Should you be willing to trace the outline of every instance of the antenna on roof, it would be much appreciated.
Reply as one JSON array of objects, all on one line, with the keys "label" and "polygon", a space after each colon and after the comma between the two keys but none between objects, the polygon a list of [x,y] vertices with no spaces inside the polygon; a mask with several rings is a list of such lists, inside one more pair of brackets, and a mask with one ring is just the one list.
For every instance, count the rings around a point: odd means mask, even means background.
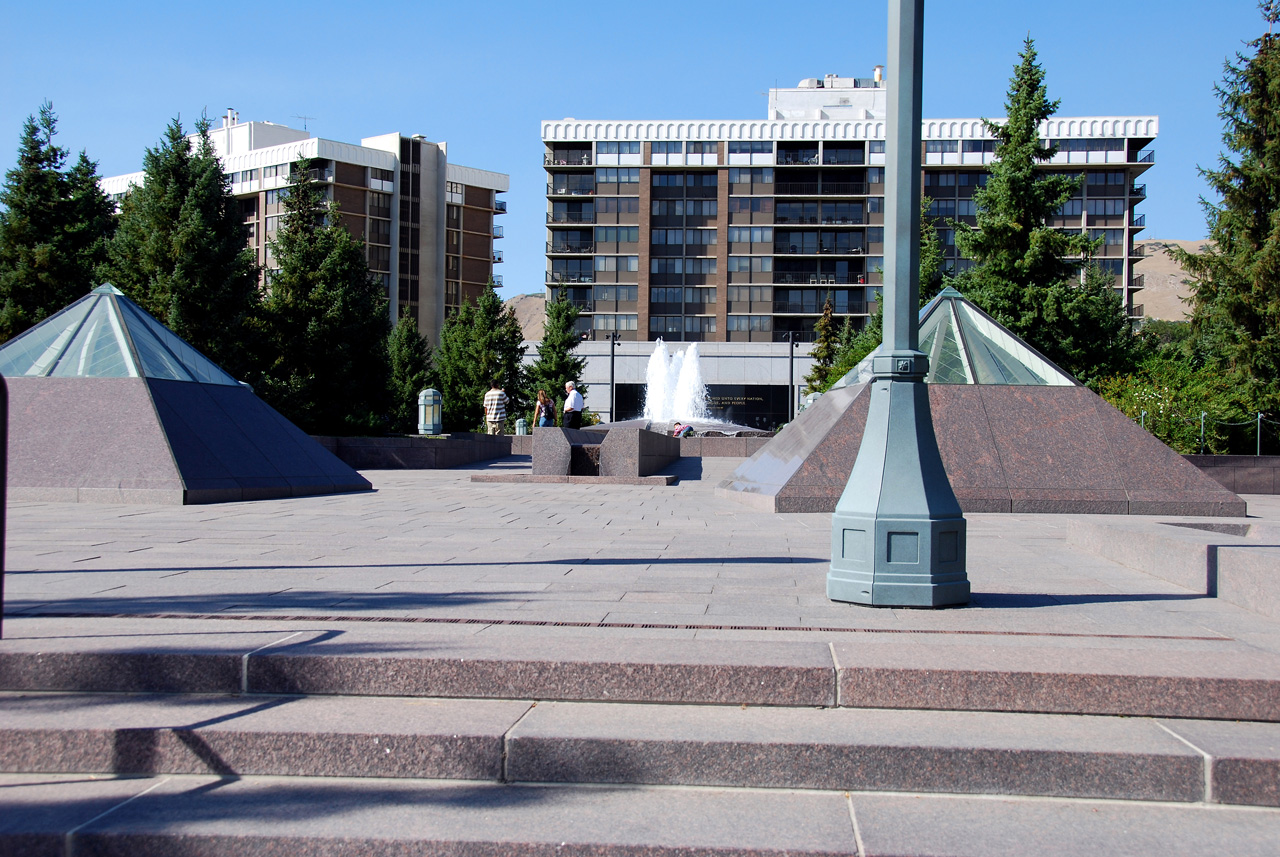
[{"label": "antenna on roof", "polygon": [[307,130],[307,124],[308,120],[315,120],[320,117],[309,116],[305,115],[294,114],[292,118],[297,118],[302,120],[304,124],[304,131]]}]

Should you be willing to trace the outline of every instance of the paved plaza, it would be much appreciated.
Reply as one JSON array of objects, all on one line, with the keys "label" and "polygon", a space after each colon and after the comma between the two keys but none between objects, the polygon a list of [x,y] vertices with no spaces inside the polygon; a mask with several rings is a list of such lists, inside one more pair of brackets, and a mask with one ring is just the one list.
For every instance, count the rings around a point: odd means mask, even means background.
[{"label": "paved plaza", "polygon": [[[1082,516],[968,514],[970,607],[943,611],[880,609],[833,603],[825,597],[831,515],[762,513],[713,493],[741,459],[681,459],[675,486],[472,483],[473,474],[527,471],[528,458],[514,457],[454,471],[365,471],[375,492],[202,506],[11,503],[8,512],[4,637],[0,646],[0,766],[0,836],[45,836],[59,855],[76,832],[77,853],[111,853],[111,835],[126,836],[130,854],[169,853],[179,833],[196,853],[276,853],[282,846],[325,853],[355,835],[371,837],[352,853],[400,854],[405,842],[453,843],[442,853],[841,853],[876,854],[1273,853],[1280,836],[1280,621],[1088,552],[1072,534]],[[1280,525],[1280,499],[1247,496],[1254,526]]]}]

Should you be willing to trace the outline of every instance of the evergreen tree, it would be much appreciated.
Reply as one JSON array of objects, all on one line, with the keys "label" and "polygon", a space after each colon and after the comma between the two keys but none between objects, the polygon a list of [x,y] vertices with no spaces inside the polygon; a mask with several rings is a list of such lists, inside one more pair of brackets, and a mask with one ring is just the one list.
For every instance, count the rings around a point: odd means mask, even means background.
[{"label": "evergreen tree", "polygon": [[177,119],[170,123],[159,146],[145,153],[143,186],[132,188],[122,204],[119,228],[111,244],[109,261],[103,270],[112,283],[202,352],[239,378],[252,373],[254,318],[260,304],[258,269],[235,198],[208,136],[209,122],[203,118],[196,124],[197,140],[194,148]]},{"label": "evergreen tree", "polygon": [[445,321],[436,355],[436,369],[442,400],[444,430],[448,432],[483,430],[483,397],[491,381],[498,380],[509,397],[508,415],[523,413],[529,408],[524,392],[522,361],[524,356],[523,333],[513,311],[503,307],[491,281],[474,305],[468,300]]},{"label": "evergreen tree", "polygon": [[67,152],[53,143],[58,119],[49,102],[43,103],[38,116],[28,117],[23,128],[16,167],[7,173],[0,194],[0,322],[0,342],[12,338],[90,291],[96,283],[94,269],[102,259],[103,242],[114,226],[111,204],[97,187],[96,165],[82,153],[73,169],[64,173]]},{"label": "evergreen tree", "polygon": [[1103,378],[1132,371],[1137,360],[1139,343],[1124,310],[1122,298],[1114,287],[1114,276],[1096,264],[1090,264],[1081,283],[1069,281],[1053,284],[1044,290],[1040,329],[1042,333],[1038,347],[1045,356],[1088,386],[1095,388]]},{"label": "evergreen tree", "polygon": [[824,390],[828,385],[827,378],[837,355],[839,331],[835,327],[831,297],[828,293],[821,317],[815,325],[815,339],[810,355],[813,362],[810,372],[803,378],[810,392]]},{"label": "evergreen tree", "polygon": [[920,222],[919,283],[919,300],[922,307],[942,290],[945,280],[943,266],[947,258],[937,230],[935,219],[928,214],[933,199],[924,194],[921,200]]},{"label": "evergreen tree", "polygon": [[390,431],[400,433],[412,433],[416,431],[418,414],[418,394],[432,383],[431,374],[430,350],[426,340],[419,332],[416,322],[408,315],[400,317],[390,336],[388,346],[390,365]]},{"label": "evergreen tree", "polygon": [[264,310],[266,343],[270,361],[264,372],[260,392],[265,399],[305,431],[318,434],[356,434],[382,430],[387,407],[389,377],[387,296],[384,286],[368,271],[363,244],[341,226],[337,206],[327,201],[316,183],[310,177],[311,162],[304,159],[293,165],[281,224],[270,247],[278,268],[270,276]]},{"label": "evergreen tree", "polygon": [[578,391],[586,395],[586,386],[579,383],[586,365],[586,359],[574,356],[574,351],[581,340],[574,326],[580,312],[567,298],[563,287],[558,292],[555,300],[547,302],[545,313],[544,336],[537,348],[538,358],[527,370],[526,388],[530,405],[536,400],[536,394],[539,389],[546,390],[553,401],[563,400],[564,383],[571,380],[575,381]]},{"label": "evergreen tree", "polygon": [[983,119],[986,129],[996,138],[996,159],[990,166],[988,184],[975,190],[976,226],[953,220],[956,244],[963,256],[973,260],[976,266],[959,278],[956,287],[1005,326],[1043,352],[1050,349],[1043,323],[1047,289],[1077,276],[1079,263],[1067,259],[1090,256],[1093,246],[1085,234],[1067,234],[1047,225],[1049,220],[1079,188],[1080,178],[1040,173],[1035,166],[1050,159],[1057,151],[1039,139],[1039,125],[1056,112],[1059,102],[1048,100],[1043,69],[1038,65],[1033,40],[1026,39],[1006,100],[1007,120],[1002,125]]},{"label": "evergreen tree", "polygon": [[1224,81],[1215,87],[1225,127],[1223,139],[1227,152],[1220,155],[1217,168],[1200,170],[1221,202],[1202,201],[1211,241],[1199,254],[1175,251],[1178,261],[1191,273],[1193,331],[1199,342],[1196,347],[1213,369],[1225,375],[1246,392],[1255,409],[1275,414],[1280,411],[1280,35],[1270,32],[1280,18],[1280,1],[1266,0],[1259,5],[1269,31],[1248,44],[1252,54],[1237,53],[1234,62],[1225,62]]}]

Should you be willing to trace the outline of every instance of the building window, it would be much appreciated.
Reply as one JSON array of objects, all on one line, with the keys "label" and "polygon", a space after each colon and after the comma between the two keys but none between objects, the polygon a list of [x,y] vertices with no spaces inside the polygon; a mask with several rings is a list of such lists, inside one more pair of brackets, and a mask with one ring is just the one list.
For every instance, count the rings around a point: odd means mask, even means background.
[{"label": "building window", "polygon": [[651,206],[651,213],[655,216],[684,216],[684,200],[653,200]]},{"label": "building window", "polygon": [[885,154],[885,141],[879,140],[869,141],[868,148],[869,153],[874,154]]},{"label": "building window", "polygon": [[595,227],[595,241],[602,243],[633,243],[639,241],[639,230],[638,226],[609,227]]},{"label": "building window", "polygon": [[926,172],[924,179],[924,187],[955,187],[957,177],[955,172]]},{"label": "building window", "polygon": [[773,243],[773,227],[734,227],[730,226],[728,230],[728,242],[733,243]]},{"label": "building window", "polygon": [[756,141],[744,142],[732,142],[728,143],[728,154],[771,154],[773,151],[773,143],[770,141]]},{"label": "building window", "polygon": [[994,153],[996,145],[996,141],[992,140],[964,140],[962,143],[962,151],[965,153]]},{"label": "building window", "polygon": [[1087,184],[1093,186],[1103,185],[1120,186],[1126,184],[1126,172],[1122,171],[1088,171]]},{"label": "building window", "polygon": [[623,331],[636,331],[638,324],[638,316],[634,314],[595,314],[592,320],[592,329],[610,331],[616,330]]},{"label": "building window", "polygon": [[729,168],[729,180],[731,184],[769,184],[774,182],[774,171],[772,167],[756,168],[735,168]]},{"label": "building window", "polygon": [[683,142],[652,142],[651,149],[652,154],[679,154],[683,153]]},{"label": "building window", "polygon": [[706,216],[711,217],[716,216],[718,207],[716,200],[688,200],[685,204],[685,211],[687,216]]},{"label": "building window", "polygon": [[641,148],[640,142],[636,141],[623,141],[621,142],[603,142],[597,143],[597,154],[640,154]]},{"label": "building window", "polygon": [[867,169],[867,182],[870,184],[884,184],[884,169],[879,167],[872,167]]},{"label": "building window", "polygon": [[974,200],[970,198],[964,198],[956,200],[956,216],[976,216],[976,204]]},{"label": "building window", "polygon": [[619,198],[605,197],[597,200],[596,205],[597,210],[602,213],[638,213],[639,209],[639,201],[638,197],[623,197]]},{"label": "building window", "polygon": [[651,243],[657,245],[683,245],[684,241],[684,231],[681,229],[657,229],[651,231]]},{"label": "building window", "polygon": [[1121,198],[1112,198],[1110,199],[1092,199],[1088,200],[1087,207],[1088,214],[1092,216],[1119,216],[1125,213],[1126,205],[1125,200]]},{"label": "building window", "polygon": [[594,271],[638,271],[638,256],[595,256]]},{"label": "building window", "polygon": [[939,217],[954,217],[956,214],[956,199],[934,199],[930,204],[928,211],[928,216]]},{"label": "building window", "polygon": [[759,273],[772,271],[773,265],[773,257],[728,256],[728,272],[737,272],[741,273],[750,272]]},{"label": "building window", "polygon": [[713,245],[717,244],[717,231],[714,229],[690,229],[685,231],[685,244],[702,246]]},{"label": "building window", "polygon": [[680,334],[683,330],[683,316],[650,316],[650,333]]},{"label": "building window", "polygon": [[712,304],[716,303],[716,289],[713,287],[702,288],[688,287],[684,289],[684,302],[695,304]]},{"label": "building window", "polygon": [[774,211],[774,202],[773,198],[751,197],[729,197],[728,204],[730,213],[768,213]]},{"label": "building window", "polygon": [[687,150],[689,154],[718,154],[718,143],[712,142],[689,142],[687,145]]},{"label": "building window", "polygon": [[710,316],[686,316],[684,319],[684,329],[686,333],[692,332],[697,333],[712,333],[716,331],[715,318]]},{"label": "building window", "polygon": [[289,188],[268,189],[265,193],[265,205],[274,205],[283,203],[287,198],[289,194]]},{"label": "building window", "polygon": [[638,183],[640,170],[637,168],[598,168],[596,171],[596,181],[599,183]]},{"label": "building window", "polygon": [[959,142],[954,140],[931,140],[925,142],[925,149],[926,153],[957,153],[959,150]]},{"label": "building window", "polygon": [[728,315],[727,320],[727,327],[728,331],[745,332],[767,332],[772,330],[772,317],[767,315],[757,315],[753,316],[743,315]]},{"label": "building window", "polygon": [[1092,241],[1102,240],[1103,245],[1125,245],[1125,231],[1122,229],[1090,229],[1089,236]]}]

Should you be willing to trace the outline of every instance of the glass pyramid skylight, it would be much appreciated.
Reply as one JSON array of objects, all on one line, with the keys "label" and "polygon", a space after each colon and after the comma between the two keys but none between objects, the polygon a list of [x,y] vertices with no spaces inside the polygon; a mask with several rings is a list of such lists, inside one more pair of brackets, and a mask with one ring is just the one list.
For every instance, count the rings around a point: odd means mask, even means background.
[{"label": "glass pyramid skylight", "polygon": [[[919,349],[930,359],[926,383],[1047,386],[1075,386],[1077,381],[1039,354],[952,288],[947,287],[919,311]],[[865,382],[872,379],[871,358],[881,350],[879,346],[831,388],[837,388]]]},{"label": "glass pyramid skylight", "polygon": [[238,385],[235,379],[160,323],[113,286],[103,285],[73,304],[0,347],[0,376],[13,377],[142,377],[225,385]]}]

